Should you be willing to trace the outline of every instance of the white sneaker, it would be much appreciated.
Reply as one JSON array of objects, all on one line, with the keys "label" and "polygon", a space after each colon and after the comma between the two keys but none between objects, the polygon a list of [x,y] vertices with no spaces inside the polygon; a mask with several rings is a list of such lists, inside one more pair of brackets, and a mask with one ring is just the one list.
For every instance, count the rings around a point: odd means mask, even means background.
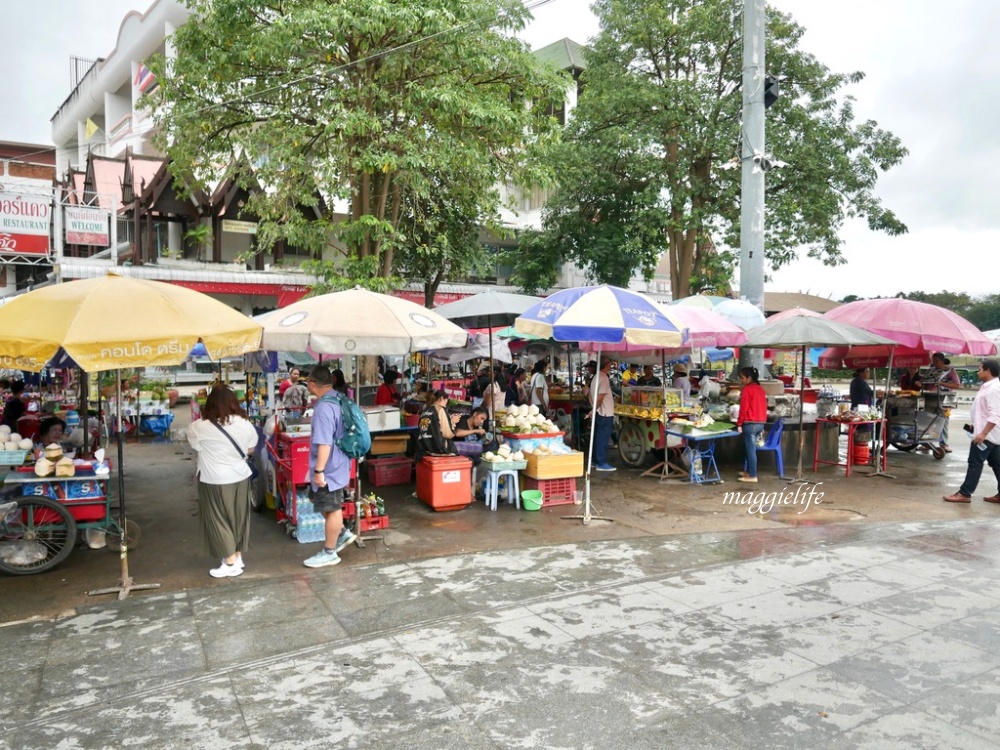
[{"label": "white sneaker", "polygon": [[222,562],[220,567],[210,570],[209,572],[212,577],[216,578],[235,577],[241,575],[244,571],[244,566],[235,563],[231,564]]},{"label": "white sneaker", "polygon": [[357,539],[357,535],[350,529],[346,526],[344,526],[339,534],[335,549],[334,551],[338,553],[347,547]]},{"label": "white sneaker", "polygon": [[315,568],[336,565],[340,563],[340,559],[336,551],[329,552],[324,548],[314,555],[303,562],[306,567]]}]

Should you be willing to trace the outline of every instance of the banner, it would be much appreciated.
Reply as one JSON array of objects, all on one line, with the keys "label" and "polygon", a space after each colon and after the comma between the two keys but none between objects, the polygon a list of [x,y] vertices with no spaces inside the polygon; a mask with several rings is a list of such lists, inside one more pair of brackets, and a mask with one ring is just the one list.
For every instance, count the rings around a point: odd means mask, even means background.
[{"label": "banner", "polygon": [[65,221],[66,225],[65,238],[67,244],[76,245],[86,245],[106,248],[110,246],[109,220],[109,213],[100,209],[70,206],[66,206],[65,211]]},{"label": "banner", "polygon": [[0,252],[5,254],[14,253],[25,255],[47,255],[50,248],[49,240],[52,209],[50,197],[43,197],[36,195],[0,192]]}]

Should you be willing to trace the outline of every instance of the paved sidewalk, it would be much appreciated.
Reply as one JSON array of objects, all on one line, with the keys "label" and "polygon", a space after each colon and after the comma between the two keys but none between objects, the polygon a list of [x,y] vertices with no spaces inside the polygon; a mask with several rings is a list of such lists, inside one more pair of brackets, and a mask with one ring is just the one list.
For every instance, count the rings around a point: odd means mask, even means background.
[{"label": "paved sidewalk", "polygon": [[920,523],[822,526],[640,538],[450,556],[413,562],[334,568],[263,580],[231,579],[210,588],[150,595],[87,607],[66,618],[0,627],[0,668],[5,708],[0,748],[321,748],[568,748],[963,748],[1000,748],[1000,521],[937,521]]}]

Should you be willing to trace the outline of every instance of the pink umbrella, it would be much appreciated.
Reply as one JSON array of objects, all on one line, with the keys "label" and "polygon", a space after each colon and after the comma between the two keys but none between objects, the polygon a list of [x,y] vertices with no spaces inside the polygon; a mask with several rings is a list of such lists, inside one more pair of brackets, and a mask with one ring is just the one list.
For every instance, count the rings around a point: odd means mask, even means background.
[{"label": "pink umbrella", "polygon": [[800,317],[804,316],[811,317],[820,317],[821,314],[805,308],[797,307],[780,312],[775,313],[767,317],[767,322],[771,322],[793,317]]},{"label": "pink umbrella", "polygon": [[[688,329],[688,339],[685,347],[666,350],[668,358],[675,355],[688,353],[691,349],[717,347],[729,347],[738,346],[747,340],[747,334],[740,328],[712,311],[697,307],[678,304],[670,306],[659,306],[666,316],[680,329]],[[618,344],[601,344],[601,351],[605,353],[636,353],[649,354],[660,349],[644,345],[636,345],[622,342]]]},{"label": "pink umbrella", "polygon": [[992,355],[996,350],[996,345],[977,328],[962,317],[946,309],[925,303],[898,298],[855,301],[842,305],[826,313],[824,317],[837,322],[850,324],[893,340],[913,349],[979,356]]},{"label": "pink umbrella", "polygon": [[[890,346],[856,346],[854,347],[832,347],[824,350],[819,354],[818,367],[822,369],[858,369],[864,367],[884,367],[888,365],[890,357]],[[892,357],[893,367],[919,367],[929,364],[931,354],[925,349],[896,346]]]}]

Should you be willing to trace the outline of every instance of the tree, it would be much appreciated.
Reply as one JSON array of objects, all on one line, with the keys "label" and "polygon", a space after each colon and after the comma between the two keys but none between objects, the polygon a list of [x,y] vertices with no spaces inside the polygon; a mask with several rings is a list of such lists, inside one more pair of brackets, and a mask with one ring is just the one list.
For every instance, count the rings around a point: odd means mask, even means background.
[{"label": "tree", "polygon": [[[476,185],[494,185],[504,179],[529,180],[544,176],[534,168],[533,153],[551,135],[551,120],[527,103],[562,91],[560,76],[543,68],[513,33],[523,27],[527,12],[518,0],[397,0],[389,3],[366,0],[186,0],[196,16],[173,34],[176,60],[156,60],[151,65],[161,81],[162,106],[157,108],[161,145],[171,153],[173,171],[193,186],[212,179],[218,167],[243,157],[254,166],[253,176],[265,189],[252,195],[245,210],[260,217],[259,244],[266,250],[280,239],[317,252],[333,237],[346,255],[361,262],[374,257],[373,274],[390,277],[398,250],[409,241],[398,230],[407,205],[431,199],[438,171],[446,164],[460,164]],[[496,204],[488,189],[460,208],[475,220]],[[329,207],[346,202],[346,217]],[[320,220],[307,216],[303,206],[321,213]]]},{"label": "tree", "polygon": [[[545,246],[554,262],[567,258],[586,268],[596,281],[627,277],[639,269],[647,272],[663,252],[668,252],[673,295],[686,296],[693,287],[719,287],[731,273],[739,238],[740,153],[743,142],[740,87],[742,63],[741,0],[597,0],[594,6],[602,27],[588,54],[581,95],[556,165],[560,193],[545,213],[542,233],[527,240],[527,247]],[[878,174],[898,164],[907,153],[897,138],[871,121],[856,122],[846,86],[862,79],[862,73],[835,74],[798,47],[803,31],[788,15],[767,9],[767,61],[769,74],[781,76],[782,95],[768,111],[767,150],[789,166],[768,173],[765,253],[773,269],[793,261],[800,247],[831,265],[843,262],[838,231],[847,217],[864,217],[870,228],[894,235],[907,231],[904,224],[874,196]]]}]

